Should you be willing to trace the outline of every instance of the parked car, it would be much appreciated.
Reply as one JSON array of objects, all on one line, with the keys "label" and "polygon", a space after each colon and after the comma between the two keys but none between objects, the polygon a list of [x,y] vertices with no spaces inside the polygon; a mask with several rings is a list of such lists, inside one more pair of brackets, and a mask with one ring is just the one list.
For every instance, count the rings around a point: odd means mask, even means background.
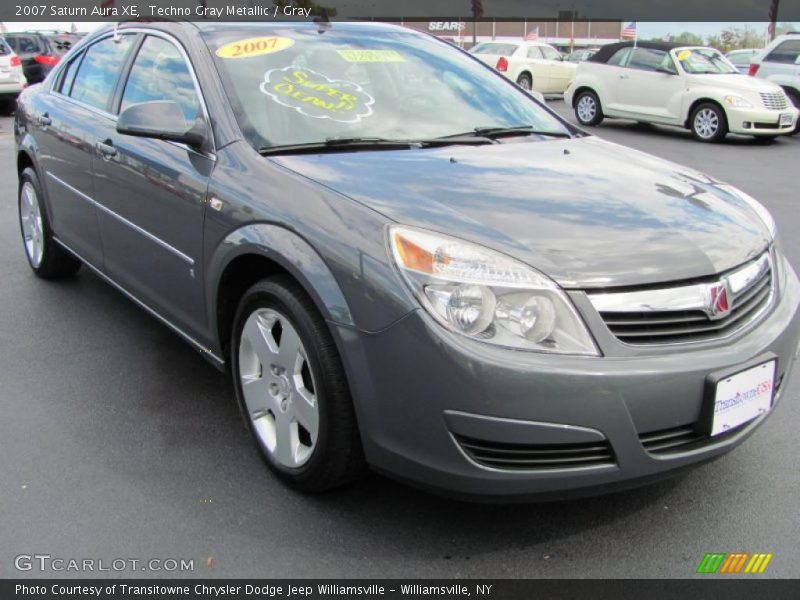
[{"label": "parked car", "polygon": [[751,63],[753,59],[760,51],[759,49],[739,49],[728,52],[725,56],[737,69],[741,73],[747,74]]},{"label": "parked car", "polygon": [[11,33],[5,34],[6,40],[16,54],[18,54],[22,62],[23,71],[28,82],[32,84],[43,81],[52,68],[57,64],[61,56],[66,53],[79,38],[73,34],[50,32],[45,33],[32,31],[32,32]]},{"label": "parked car", "polygon": [[597,52],[597,49],[582,49],[580,50],[576,50],[572,52],[566,56],[565,60],[569,62],[578,63],[583,62],[587,60]]},{"label": "parked car", "polygon": [[741,76],[733,65],[714,48],[642,41],[635,45],[632,41],[607,45],[586,62],[580,64],[575,78],[565,93],[565,100],[574,108],[576,117],[582,125],[598,125],[605,117],[624,118],[690,129],[697,140],[705,142],[719,142],[730,132],[761,137],[772,137],[793,132],[799,114],[780,87],[768,82]]},{"label": "parked car", "polygon": [[0,114],[12,112],[15,106],[17,97],[22,90],[27,84],[25,77],[22,71],[21,61],[1,36],[0,39]]},{"label": "parked car", "polygon": [[530,41],[516,42],[486,41],[478,44],[469,51],[480,60],[503,74],[526,90],[535,90],[544,94],[563,93],[575,73],[576,65],[565,61],[560,53],[553,47],[543,42],[534,42]]},{"label": "parked car", "polygon": [[[795,32],[776,37],[758,56],[754,58],[750,67],[749,74],[781,86],[796,108],[800,108],[800,32]],[[794,128],[794,133],[800,132],[800,121]]]},{"label": "parked car", "polygon": [[777,242],[774,220],[762,205],[745,193],[698,172],[588,135],[538,102],[512,82],[452,46],[413,30],[380,23],[195,23],[163,21],[104,27],[75,46],[42,85],[27,88],[20,97],[16,128],[20,223],[25,254],[34,273],[45,280],[73,275],[84,265],[173,330],[216,366],[230,371],[237,401],[260,454],[279,477],[302,490],[321,490],[344,484],[363,472],[365,465],[418,485],[470,497],[509,497],[604,490],[651,481],[721,455],[741,443],[768,417],[786,389],[800,341],[800,283]]}]

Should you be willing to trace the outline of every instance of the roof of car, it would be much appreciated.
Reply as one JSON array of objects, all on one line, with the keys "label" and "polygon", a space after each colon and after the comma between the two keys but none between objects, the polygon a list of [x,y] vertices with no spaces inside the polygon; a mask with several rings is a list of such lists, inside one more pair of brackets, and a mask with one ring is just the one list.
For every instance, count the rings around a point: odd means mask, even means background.
[{"label": "roof of car", "polygon": [[608,44],[600,48],[588,61],[595,62],[606,63],[619,49],[630,47],[637,47],[667,51],[680,47],[686,46],[686,44],[671,42],[637,41],[628,41]]}]

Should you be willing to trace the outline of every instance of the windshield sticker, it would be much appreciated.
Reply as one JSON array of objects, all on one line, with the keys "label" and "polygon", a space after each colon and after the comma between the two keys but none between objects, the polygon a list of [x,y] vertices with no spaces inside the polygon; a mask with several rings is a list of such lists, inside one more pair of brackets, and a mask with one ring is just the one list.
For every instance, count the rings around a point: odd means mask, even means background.
[{"label": "windshield sticker", "polygon": [[224,45],[217,49],[216,54],[218,57],[230,59],[248,58],[282,51],[294,45],[294,40],[284,37],[253,37],[229,43]]},{"label": "windshield sticker", "polygon": [[345,61],[352,63],[384,63],[405,62],[405,58],[398,52],[394,50],[355,50],[345,49],[336,51]]},{"label": "windshield sticker", "polygon": [[684,61],[689,58],[692,54],[692,50],[684,50],[679,53],[678,52],[677,59],[680,61]]},{"label": "windshield sticker", "polygon": [[264,80],[260,85],[260,90],[281,105],[294,109],[308,117],[326,119],[344,123],[355,123],[371,115],[374,99],[358,84],[348,81],[332,79],[309,68],[289,66],[279,69],[273,69],[265,73]]}]

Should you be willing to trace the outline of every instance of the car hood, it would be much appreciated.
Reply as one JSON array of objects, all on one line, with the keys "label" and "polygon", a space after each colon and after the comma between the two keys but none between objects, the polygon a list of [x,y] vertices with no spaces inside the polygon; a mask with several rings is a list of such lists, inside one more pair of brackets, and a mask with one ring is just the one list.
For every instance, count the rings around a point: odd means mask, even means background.
[{"label": "car hood", "polygon": [[434,149],[340,153],[272,157],[276,162],[377,211],[399,223],[441,232],[493,248],[535,267],[568,288],[590,288],[637,285],[704,277],[735,267],[762,253],[770,245],[769,231],[748,203],[710,177],[637,151],[591,137],[553,141],[529,141],[536,138],[519,138],[491,146],[456,146]]},{"label": "car hood", "polygon": [[774,84],[764,80],[738,73],[736,74],[723,74],[715,75],[711,74],[697,75],[690,76],[692,85],[708,86],[720,88],[724,91],[727,90],[743,92],[760,93],[758,92],[772,93],[780,91],[780,87]]}]

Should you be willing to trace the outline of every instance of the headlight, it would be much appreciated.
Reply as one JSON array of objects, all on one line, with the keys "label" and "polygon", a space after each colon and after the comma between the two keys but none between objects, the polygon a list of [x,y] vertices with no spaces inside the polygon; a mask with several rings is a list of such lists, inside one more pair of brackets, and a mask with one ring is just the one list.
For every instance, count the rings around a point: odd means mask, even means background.
[{"label": "headlight", "polygon": [[389,232],[391,252],[403,276],[424,308],[446,328],[476,340],[517,349],[568,354],[599,355],[593,339],[567,297],[553,281],[530,267],[509,257],[481,246],[435,233],[402,227],[392,227]]},{"label": "headlight", "polygon": [[723,98],[725,105],[730,107],[747,108],[751,108],[754,106],[749,101],[739,96],[733,95],[728,95]]},{"label": "headlight", "polygon": [[742,200],[756,213],[768,230],[771,237],[775,239],[777,232],[777,227],[774,219],[769,211],[758,201],[746,193],[733,186],[726,184],[718,184],[718,188]]}]

